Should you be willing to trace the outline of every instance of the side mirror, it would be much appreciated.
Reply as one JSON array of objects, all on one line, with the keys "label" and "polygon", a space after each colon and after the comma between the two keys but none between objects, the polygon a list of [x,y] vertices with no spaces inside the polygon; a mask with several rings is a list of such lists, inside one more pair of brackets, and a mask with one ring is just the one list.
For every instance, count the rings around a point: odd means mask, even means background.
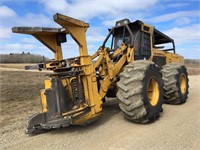
[{"label": "side mirror", "polygon": [[62,43],[68,42],[67,41],[66,34],[64,33],[58,33],[54,36],[56,36],[56,41],[59,46],[61,42]]}]

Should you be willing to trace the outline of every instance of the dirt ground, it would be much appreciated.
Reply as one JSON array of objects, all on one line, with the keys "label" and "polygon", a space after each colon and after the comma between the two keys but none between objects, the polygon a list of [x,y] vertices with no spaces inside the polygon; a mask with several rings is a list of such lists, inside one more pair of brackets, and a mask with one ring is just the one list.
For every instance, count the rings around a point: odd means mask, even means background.
[{"label": "dirt ground", "polygon": [[36,65],[34,63],[30,64],[24,63],[0,63],[0,67],[3,68],[12,68],[19,69],[23,69],[26,67],[24,66],[31,65]]},{"label": "dirt ground", "polygon": [[25,126],[19,124],[21,123],[25,121],[26,121],[27,117],[28,116],[40,110],[40,103],[39,99],[40,91],[43,87],[43,85],[42,85],[45,73],[32,72],[12,71],[1,71],[0,74],[0,88],[1,86],[0,93],[1,106],[0,109],[1,115],[0,122],[1,130],[4,130],[3,133],[17,129],[24,128]]},{"label": "dirt ground", "polygon": [[1,69],[0,72],[0,118],[0,149],[25,149],[71,149],[77,150],[82,149],[107,149],[111,150],[142,149],[199,149],[200,145],[200,95],[199,91],[200,87],[200,75],[190,76],[190,95],[186,104],[174,106],[165,104],[163,107],[164,110],[160,118],[154,123],[146,125],[134,124],[124,119],[123,115],[118,106],[117,100],[110,100],[104,105],[103,114],[100,120],[87,126],[73,126],[66,128],[55,130],[35,136],[30,136],[25,134],[24,131],[27,125],[27,118],[34,113],[41,111],[39,92],[43,87],[43,79],[46,72],[29,72],[17,70]]},{"label": "dirt ground", "polygon": [[187,68],[187,70],[189,75],[199,75],[200,73],[200,63],[195,63],[197,64],[193,63],[187,63],[185,64]]}]

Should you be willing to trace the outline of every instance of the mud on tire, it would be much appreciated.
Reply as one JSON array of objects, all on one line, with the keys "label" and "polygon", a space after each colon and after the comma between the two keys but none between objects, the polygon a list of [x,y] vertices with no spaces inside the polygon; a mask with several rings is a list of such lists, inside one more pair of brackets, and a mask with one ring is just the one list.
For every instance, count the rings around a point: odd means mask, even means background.
[{"label": "mud on tire", "polygon": [[123,111],[124,115],[125,118],[133,122],[140,123],[146,123],[151,122],[158,118],[159,114],[162,110],[163,98],[163,86],[162,75],[160,71],[159,67],[152,62],[143,60],[142,60],[132,62],[131,63],[124,67],[124,71],[123,72],[119,74],[120,79],[117,84],[118,89],[117,96],[119,100],[119,106],[122,111]]},{"label": "mud on tire", "polygon": [[177,64],[173,63],[172,64],[168,64],[164,66],[163,67],[162,72],[164,84],[164,102],[170,104],[180,104],[185,103],[188,97],[188,92],[189,94],[188,88],[189,90],[189,86],[188,82],[189,82],[187,70],[185,66],[181,64]]}]

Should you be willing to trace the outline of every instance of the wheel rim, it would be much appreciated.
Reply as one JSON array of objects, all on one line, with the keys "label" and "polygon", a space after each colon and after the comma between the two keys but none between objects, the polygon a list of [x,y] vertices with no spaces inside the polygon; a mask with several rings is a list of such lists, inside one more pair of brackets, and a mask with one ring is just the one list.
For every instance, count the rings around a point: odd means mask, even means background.
[{"label": "wheel rim", "polygon": [[180,88],[181,94],[185,94],[186,90],[186,78],[185,74],[181,74],[180,81]]},{"label": "wheel rim", "polygon": [[159,97],[159,88],[157,80],[155,78],[151,78],[148,84],[148,99],[151,105],[154,106],[158,103]]}]

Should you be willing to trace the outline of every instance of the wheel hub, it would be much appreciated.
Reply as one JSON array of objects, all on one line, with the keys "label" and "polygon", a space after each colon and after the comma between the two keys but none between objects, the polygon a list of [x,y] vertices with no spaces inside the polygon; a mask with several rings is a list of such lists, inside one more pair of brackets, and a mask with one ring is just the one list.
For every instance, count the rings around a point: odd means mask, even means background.
[{"label": "wheel hub", "polygon": [[159,86],[157,81],[154,77],[150,79],[148,85],[148,99],[151,105],[154,106],[158,103],[159,97]]},{"label": "wheel hub", "polygon": [[180,88],[181,94],[185,94],[186,90],[186,78],[185,74],[181,74],[180,81]]}]

